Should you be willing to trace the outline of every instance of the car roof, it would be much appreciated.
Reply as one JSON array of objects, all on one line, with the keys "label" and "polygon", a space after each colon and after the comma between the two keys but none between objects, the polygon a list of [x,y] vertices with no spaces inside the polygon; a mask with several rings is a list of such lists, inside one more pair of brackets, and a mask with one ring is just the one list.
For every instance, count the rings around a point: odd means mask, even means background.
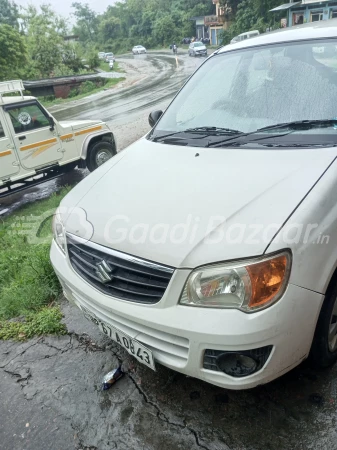
[{"label": "car roof", "polygon": [[30,96],[23,96],[25,97],[19,96],[2,96],[0,99],[0,103],[1,105],[5,104],[5,105],[13,103],[17,103],[17,102],[30,100],[34,100],[37,98]]},{"label": "car roof", "polygon": [[280,30],[275,31],[258,35],[246,40],[222,47],[217,53],[224,53],[236,49],[246,48],[254,46],[273,44],[284,42],[298,41],[303,40],[337,37],[337,19],[326,20],[302,25],[298,25]]}]

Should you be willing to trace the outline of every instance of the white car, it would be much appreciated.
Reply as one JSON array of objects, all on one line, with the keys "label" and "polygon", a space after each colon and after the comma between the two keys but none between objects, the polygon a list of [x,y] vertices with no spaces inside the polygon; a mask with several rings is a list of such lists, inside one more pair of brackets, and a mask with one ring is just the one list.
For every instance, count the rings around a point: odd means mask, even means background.
[{"label": "white car", "polygon": [[201,42],[194,42],[189,45],[188,54],[190,56],[206,56],[207,54],[207,47]]},{"label": "white car", "polygon": [[105,58],[105,52],[100,52],[99,51],[98,56],[100,60],[104,60]]},{"label": "white car", "polygon": [[139,54],[143,54],[147,53],[147,52],[146,48],[140,45],[138,45],[133,47],[132,52],[134,55]]},{"label": "white car", "polygon": [[160,363],[187,375],[228,389],[245,389],[266,383],[282,375],[309,357],[316,366],[327,367],[337,360],[337,125],[336,112],[337,84],[334,61],[321,59],[314,49],[318,46],[328,49],[337,44],[337,22],[330,20],[267,34],[218,50],[202,64],[180,91],[165,112],[157,111],[150,115],[151,132],[113,158],[80,183],[64,198],[55,216],[51,260],[67,298],[72,301],[106,334],[121,345],[139,361],[153,370]]},{"label": "white car", "polygon": [[240,35],[236,36],[231,40],[231,44],[243,41],[244,40],[258,36],[260,34],[258,30],[252,30],[252,31],[241,33]]},{"label": "white car", "polygon": [[110,62],[108,61],[112,60],[114,61],[115,59],[114,54],[111,52],[107,53],[105,55],[105,62]]}]

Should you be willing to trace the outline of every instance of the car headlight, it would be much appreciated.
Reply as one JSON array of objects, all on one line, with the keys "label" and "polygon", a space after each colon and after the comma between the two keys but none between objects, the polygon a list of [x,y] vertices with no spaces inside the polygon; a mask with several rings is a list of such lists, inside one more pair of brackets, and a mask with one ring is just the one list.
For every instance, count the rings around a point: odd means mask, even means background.
[{"label": "car headlight", "polygon": [[64,254],[66,254],[66,236],[64,226],[61,217],[61,216],[57,209],[53,217],[52,226],[53,236],[55,241]]},{"label": "car headlight", "polygon": [[220,264],[202,267],[192,272],[187,281],[180,300],[180,304],[184,305],[215,308],[232,308],[239,309],[245,312],[254,312],[265,308],[273,304],[279,300],[285,291],[289,278],[291,263],[291,255],[289,251],[284,251],[278,254],[267,257],[248,260],[234,263]]}]

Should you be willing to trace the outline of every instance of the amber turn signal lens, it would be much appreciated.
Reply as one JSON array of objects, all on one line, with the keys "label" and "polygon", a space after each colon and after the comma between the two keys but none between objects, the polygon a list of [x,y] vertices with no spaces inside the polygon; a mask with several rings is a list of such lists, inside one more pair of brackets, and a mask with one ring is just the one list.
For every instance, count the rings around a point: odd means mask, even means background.
[{"label": "amber turn signal lens", "polygon": [[247,306],[251,309],[260,308],[264,305],[272,301],[280,292],[283,289],[285,280],[287,277],[289,262],[288,257],[284,254],[269,260],[247,266],[246,267],[251,281],[252,291],[250,300]]}]

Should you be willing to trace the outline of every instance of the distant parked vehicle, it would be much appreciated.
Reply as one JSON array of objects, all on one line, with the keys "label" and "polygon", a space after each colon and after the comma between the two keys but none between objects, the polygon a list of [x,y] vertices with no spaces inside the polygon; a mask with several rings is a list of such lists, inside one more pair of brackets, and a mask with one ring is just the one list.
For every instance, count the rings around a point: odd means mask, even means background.
[{"label": "distant parked vehicle", "polygon": [[146,48],[140,45],[138,45],[133,47],[132,52],[134,55],[137,54],[147,53],[147,52]]},{"label": "distant parked vehicle", "polygon": [[251,31],[242,33],[239,35],[234,37],[230,42],[231,44],[242,41],[246,39],[247,39],[258,36],[260,34],[258,30],[255,30]]},{"label": "distant parked vehicle", "polygon": [[181,44],[190,44],[191,42],[191,38],[185,37],[187,38],[183,38],[181,42]]},{"label": "distant parked vehicle", "polygon": [[190,44],[188,51],[189,56],[206,56],[207,54],[207,49],[205,45],[201,42],[195,42]]},{"label": "distant parked vehicle", "polygon": [[201,38],[200,41],[201,42],[206,45],[209,45],[210,43],[210,39],[208,38]]},{"label": "distant parked vehicle", "polygon": [[105,52],[100,52],[99,51],[98,56],[100,60],[104,60],[105,58],[105,54],[106,56]]},{"label": "distant parked vehicle", "polygon": [[107,52],[109,53],[105,53],[105,62],[109,62],[110,60],[114,60],[115,58],[114,59],[114,54],[111,52]]}]

